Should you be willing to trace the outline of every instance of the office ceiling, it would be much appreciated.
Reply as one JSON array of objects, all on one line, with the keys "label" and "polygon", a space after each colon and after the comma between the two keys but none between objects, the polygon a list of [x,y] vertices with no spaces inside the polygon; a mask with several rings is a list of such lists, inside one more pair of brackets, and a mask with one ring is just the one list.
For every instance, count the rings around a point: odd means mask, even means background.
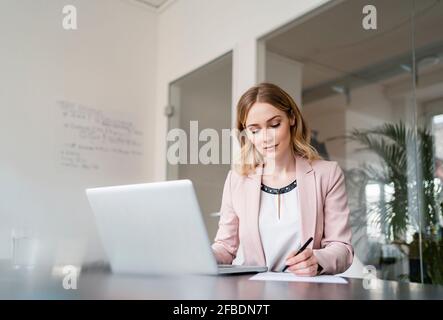
[{"label": "office ceiling", "polygon": [[[364,0],[349,0],[337,4],[331,8],[312,17],[285,31],[267,40],[266,45],[268,50],[298,61],[304,64],[303,88],[313,89],[336,80],[348,77],[348,81],[380,81],[381,70],[386,70],[390,77],[395,76],[392,71],[404,72],[404,77],[411,77],[407,70],[411,63],[412,33],[411,15],[412,9],[412,1],[402,0],[375,0],[370,2],[377,7],[378,30],[364,30],[362,26],[362,9],[368,2]],[[414,39],[418,54],[421,49],[423,64],[430,63],[436,59],[443,64],[443,0],[421,0],[415,2],[415,19],[416,35]]]}]

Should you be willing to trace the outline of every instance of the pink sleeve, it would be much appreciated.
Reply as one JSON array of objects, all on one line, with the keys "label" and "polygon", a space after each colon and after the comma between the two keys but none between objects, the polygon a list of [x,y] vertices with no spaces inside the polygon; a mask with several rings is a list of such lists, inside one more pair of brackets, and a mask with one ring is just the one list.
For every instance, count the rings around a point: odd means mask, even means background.
[{"label": "pink sleeve", "polygon": [[351,230],[349,224],[349,211],[346,192],[344,175],[342,170],[335,161],[331,172],[329,184],[324,205],[324,233],[321,242],[321,249],[314,249],[313,251],[319,264],[323,269],[320,274],[331,274],[342,273],[352,264],[353,258],[353,248],[351,244]]},{"label": "pink sleeve", "polygon": [[237,214],[234,212],[232,204],[231,187],[231,183],[232,171],[229,171],[225,182],[222,199],[220,214],[219,226],[212,248],[217,261],[220,264],[231,264],[235,257],[238,249],[239,243],[238,231],[239,221]]}]

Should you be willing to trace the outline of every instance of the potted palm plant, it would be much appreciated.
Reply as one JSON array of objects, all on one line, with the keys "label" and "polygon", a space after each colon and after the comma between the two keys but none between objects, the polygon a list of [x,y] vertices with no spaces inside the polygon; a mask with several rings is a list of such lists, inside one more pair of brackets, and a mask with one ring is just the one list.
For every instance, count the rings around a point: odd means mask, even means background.
[{"label": "potted palm plant", "polygon": [[[361,146],[358,150],[365,150],[375,154],[381,163],[376,164],[364,164],[363,171],[367,177],[367,180],[388,186],[391,191],[390,195],[369,208],[370,212],[376,217],[375,221],[385,236],[388,243],[395,244],[402,248],[408,247],[410,267],[409,277],[411,281],[421,281],[420,267],[423,266],[424,282],[443,284],[443,246],[441,221],[442,207],[442,182],[435,178],[434,143],[432,134],[428,130],[407,128],[402,121],[396,124],[388,123],[366,130],[355,129],[344,138],[357,142]],[[408,234],[411,230],[415,231],[412,242],[407,242]],[[420,255],[423,259],[420,264]],[[419,244],[421,240],[421,251]]]}]

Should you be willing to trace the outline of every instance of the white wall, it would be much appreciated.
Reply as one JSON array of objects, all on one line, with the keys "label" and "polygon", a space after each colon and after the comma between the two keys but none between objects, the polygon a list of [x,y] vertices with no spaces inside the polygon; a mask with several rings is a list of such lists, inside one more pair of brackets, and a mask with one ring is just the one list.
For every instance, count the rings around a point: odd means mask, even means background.
[{"label": "white wall", "polygon": [[303,64],[299,62],[280,55],[274,52],[266,51],[265,73],[264,77],[265,81],[273,83],[279,86],[289,94],[294,100],[299,108],[302,109],[302,91],[303,69]]},{"label": "white wall", "polygon": [[[81,246],[76,254],[97,258],[103,254],[98,241],[93,218],[84,193],[85,187],[101,185],[140,182],[152,179],[153,157],[151,146],[155,132],[152,119],[154,114],[157,28],[156,14],[128,0],[72,0],[68,2],[56,0],[2,0],[0,4],[0,37],[1,41],[0,60],[0,143],[1,147],[0,166],[0,258],[10,258],[10,228],[30,227],[42,241],[41,252],[60,251],[58,256],[50,258],[62,262],[67,259],[65,254],[75,254],[68,248]],[[58,127],[56,102],[59,98],[101,110],[108,114],[117,114],[137,121],[144,133],[146,143],[143,147],[144,156],[126,157],[103,157],[100,170],[92,171],[58,166],[58,141],[63,140]],[[68,31],[62,29],[62,6],[69,3],[77,7],[78,30]]]},{"label": "white wall", "polygon": [[161,180],[165,178],[166,167],[165,156],[166,145],[165,141],[167,121],[163,114],[163,108],[168,102],[168,83],[182,76],[233,49],[233,109],[242,92],[257,82],[257,39],[267,33],[291,21],[309,11],[328,1],[326,0],[285,0],[267,1],[245,0],[240,1],[230,0],[179,0],[174,2],[159,15],[158,28],[157,100],[156,104],[157,112],[155,116],[157,124],[156,135],[155,179]]}]

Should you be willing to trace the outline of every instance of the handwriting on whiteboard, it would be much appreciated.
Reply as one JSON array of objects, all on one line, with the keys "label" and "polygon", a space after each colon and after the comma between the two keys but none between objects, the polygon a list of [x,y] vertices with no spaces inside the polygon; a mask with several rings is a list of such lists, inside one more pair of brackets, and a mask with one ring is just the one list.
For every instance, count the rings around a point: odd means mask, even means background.
[{"label": "handwriting on whiteboard", "polygon": [[127,114],[118,114],[104,111],[67,101],[59,100],[57,104],[59,124],[59,132],[57,132],[59,143],[58,153],[59,159],[59,164],[64,167],[79,168],[89,170],[96,170],[100,169],[100,164],[112,161],[122,161],[121,157],[138,157],[143,155],[143,133],[136,124],[136,119],[128,119]]}]

